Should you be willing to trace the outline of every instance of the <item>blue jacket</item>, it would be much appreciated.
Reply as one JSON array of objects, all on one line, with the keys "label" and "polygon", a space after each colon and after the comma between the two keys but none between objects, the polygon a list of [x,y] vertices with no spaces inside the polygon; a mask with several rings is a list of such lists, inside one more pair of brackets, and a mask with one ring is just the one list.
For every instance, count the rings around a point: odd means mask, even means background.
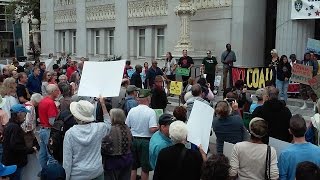
[{"label": "blue jacket", "polygon": [[28,77],[28,80],[27,87],[30,94],[37,93],[41,93],[41,79],[40,81],[39,77],[34,76],[33,72],[32,75],[31,73]]},{"label": "blue jacket", "polygon": [[129,96],[125,97],[125,106],[124,108],[127,115],[128,113],[131,109],[132,108],[136,107],[137,105],[138,107],[138,103],[133,96]]}]

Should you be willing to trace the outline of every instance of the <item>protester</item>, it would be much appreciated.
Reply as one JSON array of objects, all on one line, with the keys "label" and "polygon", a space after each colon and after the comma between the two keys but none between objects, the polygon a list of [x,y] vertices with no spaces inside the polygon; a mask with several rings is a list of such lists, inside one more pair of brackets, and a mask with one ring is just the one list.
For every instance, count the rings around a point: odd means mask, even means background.
[{"label": "protester", "polygon": [[59,100],[60,106],[61,111],[65,110],[69,110],[69,109],[71,102],[72,95],[71,86],[67,83],[60,82],[58,85],[60,91],[62,96],[63,97]]},{"label": "protester", "polygon": [[0,164],[0,180],[9,180],[9,177],[8,176],[14,173],[15,173],[16,169],[17,171],[17,167],[16,165],[6,166],[1,163]]},{"label": "protester", "polygon": [[132,69],[133,69],[131,65],[131,61],[129,60],[128,59],[125,63],[124,71],[123,74],[123,78],[130,78],[128,75],[128,74],[127,70]]},{"label": "protester", "polygon": [[77,66],[75,61],[71,61],[70,65],[67,69],[66,75],[68,78],[69,81],[71,76],[74,72],[78,71],[77,70]]},{"label": "protester", "polygon": [[80,60],[80,61],[77,65],[77,71],[76,71],[78,74],[79,78],[81,78],[84,64],[85,59],[83,56]]},{"label": "protester", "polygon": [[291,54],[289,57],[290,61],[290,65],[293,66],[293,64],[297,63],[298,60],[296,58],[296,54]]},{"label": "protester", "polygon": [[159,63],[155,60],[152,60],[152,65],[148,70],[146,75],[146,79],[148,87],[148,88],[152,89],[154,85],[155,77],[159,75],[165,77],[165,76],[160,68],[156,65]]},{"label": "protester", "polygon": [[172,145],[172,142],[170,138],[169,137],[169,128],[171,123],[174,122],[175,118],[172,115],[168,114],[162,114],[159,118],[159,130],[153,134],[150,140],[149,149],[149,159],[152,169],[155,169],[156,164],[159,153],[161,150]]},{"label": "protester", "polygon": [[80,77],[78,72],[74,72],[70,77],[69,81],[72,88],[72,90],[73,94],[77,94],[80,82]]},{"label": "protester", "polygon": [[[231,73],[234,61],[235,63],[236,61],[236,56],[234,52],[234,51],[231,50],[231,44],[226,44],[226,51],[223,52],[221,56],[221,61],[223,65],[223,90],[224,90],[228,87],[232,87],[232,77]],[[229,85],[227,85],[228,75],[229,77]]]},{"label": "protester", "polygon": [[202,170],[202,174],[201,179],[204,180],[229,180],[229,171],[230,167],[229,160],[225,155],[221,154],[213,154],[212,156],[208,158],[204,165]]},{"label": "protester", "polygon": [[49,84],[57,84],[57,80],[58,76],[57,72],[53,71],[52,73],[51,71],[51,75],[48,81]]},{"label": "protester", "polygon": [[199,101],[200,101],[208,105],[210,104],[205,100],[204,101],[203,96],[204,94],[202,92],[201,86],[198,84],[196,84],[192,86],[191,91],[193,97],[189,98],[186,103],[187,103],[187,116],[188,120],[191,113],[193,106],[193,105],[196,100]]},{"label": "protester", "polygon": [[47,95],[47,93],[46,89],[49,83],[49,79],[51,78],[51,72],[47,71],[45,71],[43,75],[42,83],[41,88],[42,95],[45,96]]},{"label": "protester", "polygon": [[39,103],[42,99],[43,97],[42,95],[38,93],[35,93],[31,96],[30,101],[29,101],[25,103],[24,104],[27,110],[29,110],[29,111],[26,115],[25,121],[23,122],[21,126],[25,133],[25,139],[27,147],[32,147],[33,144],[35,139],[36,125],[36,116],[35,107],[37,107]]},{"label": "protester", "polygon": [[[267,137],[268,131],[268,123],[261,118],[255,118],[251,120],[249,125],[249,129],[251,136],[250,141],[239,142],[234,145],[231,155],[230,164],[231,165],[230,174],[231,177],[242,179],[266,179],[277,180],[279,177],[279,171],[277,165],[277,156],[276,151],[274,148],[264,144],[263,139]],[[267,164],[267,169],[265,168]]]},{"label": "protester", "polygon": [[51,67],[53,67],[54,76],[55,78],[55,82],[58,83],[59,82],[59,78],[57,77],[60,77],[61,74],[62,76],[60,68],[58,64],[55,64]]},{"label": "protester", "polygon": [[320,148],[310,143],[306,142],[305,138],[306,128],[307,130],[305,119],[300,115],[298,114],[293,116],[290,120],[290,126],[289,131],[293,136],[293,140],[294,144],[290,146],[286,149],[281,152],[278,165],[279,169],[280,176],[280,180],[294,180],[296,173],[296,168],[299,163],[305,161],[309,161],[314,163],[320,167]]},{"label": "protester", "polygon": [[9,119],[9,118],[7,114],[3,109],[2,111],[2,108],[5,104],[6,103],[6,99],[1,97],[0,95],[0,162],[2,162],[3,148],[3,134],[5,126],[8,123]]},{"label": "protester", "polygon": [[252,113],[253,113],[253,112],[257,107],[262,106],[267,99],[268,98],[267,93],[265,88],[261,88],[257,90],[255,94],[255,96],[257,99],[258,100],[257,103],[252,103],[250,106],[249,112]]},{"label": "protester", "polygon": [[141,167],[142,171],[141,172],[141,180],[148,180],[149,176],[149,173],[152,169],[149,162],[149,144],[152,134],[158,130],[157,120],[156,118],[156,114],[154,110],[148,107],[150,101],[148,96],[141,98],[138,106],[131,109],[128,114],[126,121],[126,125],[130,128],[133,137],[132,150],[134,162],[133,163],[131,175],[131,180],[135,180],[137,175],[137,169]]},{"label": "protester", "polygon": [[167,77],[169,81],[167,82],[168,96],[170,93],[169,91],[170,87],[170,81],[174,81],[176,80],[175,73],[177,67],[177,63],[175,59],[173,57],[171,52],[167,52],[166,55],[164,70],[164,72]]},{"label": "protester", "polygon": [[214,95],[212,91],[211,92],[211,87],[210,82],[209,84],[205,78],[199,78],[199,80],[197,82],[201,87],[203,94],[203,99],[204,99],[210,103],[210,102],[214,100]]},{"label": "protester", "polygon": [[43,78],[44,72],[46,71],[46,67],[45,62],[40,62],[39,65],[40,70],[39,79],[42,80]]},{"label": "protester", "polygon": [[133,85],[129,85],[126,90],[127,94],[127,96],[125,98],[124,110],[127,115],[131,109],[139,105],[138,104],[138,103],[136,99],[137,97],[137,93],[139,89],[135,86]]},{"label": "protester", "polygon": [[175,107],[175,108],[173,112],[173,115],[175,118],[176,119],[186,123],[187,121],[187,109],[183,106],[179,106]]},{"label": "protester", "polygon": [[181,68],[185,68],[189,70],[190,72],[188,76],[182,76],[183,86],[184,87],[186,87],[188,83],[189,82],[187,82],[191,75],[191,68],[194,66],[194,62],[192,58],[187,55],[187,50],[183,50],[182,54],[184,55],[179,59],[178,64],[179,67]]},{"label": "protester", "polygon": [[275,85],[277,77],[276,77],[277,75],[276,70],[277,72],[277,67],[279,63],[279,58],[278,53],[276,49],[272,49],[270,53],[271,53],[271,59],[268,65],[271,69],[273,73],[272,80],[272,84]]},{"label": "protester", "polygon": [[27,158],[27,154],[31,154],[37,151],[37,149],[35,146],[31,147],[27,147],[24,138],[24,132],[22,128],[21,129],[21,125],[25,120],[26,113],[27,113],[31,112],[25,108],[26,107],[21,104],[17,104],[11,107],[11,117],[9,121],[4,130],[4,134],[3,135],[4,139],[3,144],[3,154],[2,163],[6,165],[17,165],[17,169],[15,173],[9,176],[13,180],[20,180],[22,179],[21,174],[23,168],[27,163],[28,162]]},{"label": "protester", "polygon": [[59,79],[59,82],[66,83],[67,81],[67,76],[63,74],[61,75],[60,75],[58,79]]},{"label": "protester", "polygon": [[28,76],[28,80],[27,87],[29,91],[30,95],[32,95],[34,93],[39,93],[43,92],[41,90],[41,83],[42,79],[40,79],[40,71],[39,67],[36,66],[35,68],[34,66],[33,73]]},{"label": "protester", "polygon": [[16,92],[17,84],[15,79],[11,77],[4,80],[3,85],[3,92],[2,97],[3,95],[6,100],[6,102],[2,109],[6,112],[10,120],[11,117],[11,114],[10,109],[11,109],[13,105],[19,104],[19,102],[17,98]]},{"label": "protester", "polygon": [[159,75],[155,77],[154,83],[154,87],[153,87],[151,92],[152,94],[150,107],[153,109],[162,109],[164,112],[167,106],[168,101],[165,90],[164,91],[163,82],[162,76],[159,76]]},{"label": "protester", "polygon": [[[307,107],[306,101],[310,98],[311,98],[314,103],[314,107],[316,106],[315,101],[316,103],[317,98],[316,94],[314,92],[310,86],[310,85],[301,84],[300,82],[300,95],[301,95],[304,102],[303,106],[299,109],[306,109]],[[318,71],[318,63],[312,60],[311,59],[311,54],[309,53],[305,53],[304,58],[304,60],[299,62],[301,64],[309,66],[312,66],[312,73],[313,77],[317,75]]]},{"label": "protester", "polygon": [[305,162],[302,162],[297,165],[295,177],[296,180],[319,180],[320,178],[320,167],[313,163],[308,161],[303,161]]},{"label": "protester", "polygon": [[291,142],[292,138],[288,131],[290,122],[290,118],[292,117],[290,110],[286,107],[284,103],[278,99],[279,95],[279,91],[277,88],[273,87],[267,87],[266,90],[267,90],[268,100],[264,102],[265,103],[261,106],[256,108],[252,114],[253,117],[259,117],[265,120],[269,124],[268,129],[269,127],[269,136],[283,141],[290,142]]},{"label": "protester", "polygon": [[90,102],[82,100],[78,102],[72,102],[70,106],[70,110],[78,124],[73,126],[66,132],[63,144],[63,167],[66,172],[66,179],[95,179],[100,180],[104,179],[101,151],[101,143],[103,138],[110,133],[111,126],[110,117],[108,113],[106,108],[104,99],[100,98],[104,115],[104,123],[93,123],[94,119],[94,106]]},{"label": "protester", "polygon": [[27,82],[28,82],[28,78],[26,73],[22,72],[18,74],[18,83],[16,92],[18,99],[21,104],[25,103],[30,100],[30,95],[28,90],[26,86]]},{"label": "protester", "polygon": [[204,161],[206,161],[206,155],[200,146],[198,150],[187,149],[185,146],[188,133],[186,124],[181,121],[176,121],[171,124],[169,130],[170,137],[174,145],[163,149],[159,153],[154,173],[153,179],[156,180],[182,179],[195,180],[200,180],[202,166]]},{"label": "protester", "polygon": [[131,151],[132,137],[131,131],[125,123],[126,117],[123,110],[114,108],[116,109],[111,109],[110,113],[110,117],[112,125],[111,127],[110,134],[106,136],[102,139],[102,155],[104,167],[104,173],[105,179],[112,180],[129,180],[131,176],[131,168],[133,160]]},{"label": "protester", "polygon": [[245,85],[243,80],[237,80],[235,83],[235,90],[233,92],[237,95],[236,99],[238,103],[239,108],[242,114],[244,112],[249,112],[250,107],[252,103],[251,95],[247,90],[247,86]]},{"label": "protester", "polygon": [[123,109],[123,108],[125,104],[125,97],[127,96],[126,92],[127,88],[130,84],[130,83],[129,79],[123,79],[122,81],[120,90],[119,95],[118,97],[113,97],[111,101],[113,109],[114,108],[119,108]]},{"label": "protester", "polygon": [[[213,123],[212,125],[213,131],[214,131],[217,138],[216,141],[217,153],[223,153],[224,142],[234,143],[233,144],[244,141],[248,135],[247,136],[248,133],[246,129],[240,116],[236,115],[231,115],[232,109],[231,105],[226,101],[220,101],[215,105],[215,110],[216,118],[213,119]],[[235,103],[237,102],[232,102]]]},{"label": "protester", "polygon": [[6,78],[10,77],[10,73],[8,67],[6,66],[5,65],[2,69],[2,73],[4,76],[4,78]]},{"label": "protester", "polygon": [[136,65],[135,67],[135,71],[132,75],[130,80],[130,84],[133,85],[134,85],[139,88],[142,88],[143,82],[141,78],[142,67],[141,65]]},{"label": "protester", "polygon": [[55,120],[58,115],[58,110],[55,104],[55,99],[59,97],[60,93],[58,86],[53,84],[49,84],[46,89],[48,94],[48,96],[44,97],[39,103],[38,107],[38,111],[40,122],[39,138],[40,140],[39,162],[41,166],[41,168],[45,168],[47,164],[47,162],[50,156],[48,152],[47,146],[48,144],[50,133],[51,128],[54,123]]},{"label": "protester", "polygon": [[147,89],[146,75],[148,74],[148,68],[149,70],[148,62],[144,62],[143,68],[141,74],[140,73],[142,80],[143,84],[143,88],[146,89]]},{"label": "protester", "polygon": [[282,55],[280,59],[279,63],[277,67],[277,73],[276,86],[279,90],[279,100],[282,96],[284,100],[286,102],[287,102],[288,96],[287,91],[288,93],[289,80],[291,76],[291,67],[290,63],[289,63],[286,55]]},{"label": "protester", "polygon": [[205,75],[206,73],[206,77],[205,77],[208,83],[210,83],[210,88],[213,92],[214,89],[215,75],[217,69],[217,65],[218,63],[216,59],[216,57],[212,56],[210,49],[208,52],[207,50],[207,57],[204,58],[202,62],[202,73],[203,71]]}]

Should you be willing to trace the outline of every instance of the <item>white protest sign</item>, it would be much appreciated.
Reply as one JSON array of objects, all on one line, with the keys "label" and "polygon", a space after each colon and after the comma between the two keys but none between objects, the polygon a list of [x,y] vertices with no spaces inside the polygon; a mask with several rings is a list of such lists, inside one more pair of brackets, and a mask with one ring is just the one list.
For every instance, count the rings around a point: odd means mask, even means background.
[{"label": "white protest sign", "polygon": [[223,154],[227,157],[228,157],[230,161],[231,157],[231,156],[233,148],[235,144],[230,143],[226,142],[224,142],[223,150]]},{"label": "white protest sign", "polygon": [[100,97],[100,95],[104,97],[115,97],[119,96],[120,89],[123,76],[123,71],[125,64],[125,60],[119,60],[121,61],[98,62],[92,62],[88,61],[84,62],[84,65],[80,83],[78,92],[78,96]]},{"label": "white protest sign", "polygon": [[194,103],[188,122],[187,121],[188,135],[187,140],[192,143],[198,146],[201,144],[203,149],[205,153],[207,153],[209,145],[210,132],[211,130],[214,112],[214,109],[208,105],[202,102],[196,100]]},{"label": "white protest sign", "polygon": [[291,145],[293,144],[283,141],[281,141],[281,140],[270,137],[269,140],[269,145],[275,148],[277,155],[278,160],[279,158],[279,157],[282,151],[286,149]]}]

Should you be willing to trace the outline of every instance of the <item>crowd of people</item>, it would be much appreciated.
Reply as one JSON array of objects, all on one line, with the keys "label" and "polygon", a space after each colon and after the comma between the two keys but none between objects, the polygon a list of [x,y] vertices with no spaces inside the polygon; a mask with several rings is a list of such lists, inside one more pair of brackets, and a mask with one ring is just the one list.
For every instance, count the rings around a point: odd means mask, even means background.
[{"label": "crowd of people", "polygon": [[[82,97],[77,95],[84,65],[86,60],[82,58],[77,62],[64,55],[49,69],[44,62],[28,62],[22,66],[16,59],[9,65],[3,66],[0,78],[0,133],[1,137],[0,150],[0,175],[1,179],[22,180],[23,169],[34,166],[28,159],[36,154],[41,170],[34,175],[43,180],[50,179],[134,180],[139,179],[148,180],[150,171],[154,171],[153,179],[157,180],[184,179],[188,180],[269,179],[307,180],[320,179],[320,150],[319,145],[320,115],[317,111],[311,124],[307,125],[302,115],[292,115],[286,104],[286,99],[280,100],[281,91],[278,86],[286,86],[282,81],[289,79],[290,66],[286,57],[281,57],[282,63],[278,64],[274,58],[272,67],[277,68],[276,82],[269,82],[268,86],[257,90],[255,96],[258,102],[255,102],[242,80],[235,81],[234,87],[227,88],[227,78],[224,82],[223,101],[216,102],[213,87],[218,60],[208,50],[207,55],[202,62],[202,72],[208,76],[195,79],[190,76],[182,76],[184,87],[181,97],[182,106],[175,107],[172,115],[166,111],[168,102],[170,82],[176,80],[176,68],[192,69],[194,62],[185,49],[177,62],[168,51],[164,67],[160,69],[156,60],[151,60],[151,68],[146,61],[143,65],[136,65],[133,73],[130,60],[125,63],[119,97]],[[213,107],[214,113],[211,133],[216,135],[216,149],[209,149],[210,156],[199,146],[187,141],[188,133],[187,123],[195,101],[199,101]],[[231,49],[231,44],[226,45],[227,50],[222,54],[221,61],[226,79],[230,72],[230,68],[236,60],[235,54]],[[293,144],[281,152],[276,152],[275,148],[269,145],[269,136]],[[229,158],[224,155],[224,142],[234,143],[234,147]],[[164,113],[158,118],[155,109],[161,109]],[[320,101],[318,101],[316,109],[320,109]],[[141,173],[137,172],[141,167]]]}]

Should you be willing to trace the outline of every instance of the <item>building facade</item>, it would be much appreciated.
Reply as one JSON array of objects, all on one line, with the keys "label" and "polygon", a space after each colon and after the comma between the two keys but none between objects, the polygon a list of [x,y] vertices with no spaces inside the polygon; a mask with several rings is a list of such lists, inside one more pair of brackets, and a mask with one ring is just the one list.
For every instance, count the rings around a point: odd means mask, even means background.
[{"label": "building facade", "polygon": [[[308,37],[312,38],[316,37],[315,28],[315,20],[304,20],[292,21],[290,18],[291,0],[280,0],[273,2],[265,0],[148,0],[41,0],[41,48],[43,54],[53,53],[59,57],[63,51],[77,58],[84,57],[96,60],[114,56],[120,56],[124,59],[142,59],[161,58],[167,51],[171,51],[176,57],[181,55],[177,47],[180,34],[186,32],[190,33],[190,42],[192,48],[189,54],[196,57],[205,56],[205,51],[210,50],[220,59],[220,55],[225,49],[225,44],[230,43],[237,56],[237,64],[245,66],[263,66],[272,48],[277,48],[280,54],[287,54],[296,53],[300,58],[303,54]],[[184,24],[180,21],[188,21],[175,13],[180,3],[189,3],[195,11],[191,15],[190,23]]]}]

